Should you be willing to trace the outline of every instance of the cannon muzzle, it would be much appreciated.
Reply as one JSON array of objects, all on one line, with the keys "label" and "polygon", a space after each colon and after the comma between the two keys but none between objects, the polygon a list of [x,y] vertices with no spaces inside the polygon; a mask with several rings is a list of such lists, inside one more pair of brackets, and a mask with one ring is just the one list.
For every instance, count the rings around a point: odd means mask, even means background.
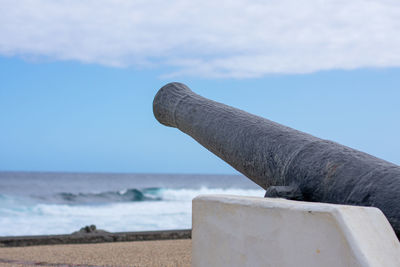
[{"label": "cannon muzzle", "polygon": [[263,188],[267,190],[266,196],[283,197],[308,201],[367,206],[372,206],[381,209],[392,225],[397,235],[400,236],[400,167],[394,164],[362,152],[331,141],[318,138],[235,108],[201,97],[190,90],[186,85],[179,83],[170,83],[161,88],[155,97],[153,103],[153,112],[158,121],[166,126],[175,127],[189,135],[206,148]]}]

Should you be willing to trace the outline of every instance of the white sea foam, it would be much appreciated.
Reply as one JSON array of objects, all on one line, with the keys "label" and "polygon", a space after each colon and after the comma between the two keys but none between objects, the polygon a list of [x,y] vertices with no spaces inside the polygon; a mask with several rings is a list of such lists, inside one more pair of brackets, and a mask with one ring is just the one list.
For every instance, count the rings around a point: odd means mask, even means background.
[{"label": "white sea foam", "polygon": [[208,188],[204,187],[199,189],[155,189],[143,190],[144,194],[149,196],[148,200],[152,198],[160,200],[152,200],[125,202],[119,202],[96,204],[78,204],[70,205],[66,204],[32,203],[22,202],[15,199],[4,196],[0,199],[0,236],[21,235],[66,234],[71,233],[86,225],[95,224],[97,228],[112,232],[178,229],[191,228],[191,200],[198,195],[205,194],[224,194],[254,196],[262,197],[265,191],[261,189],[230,189]]}]

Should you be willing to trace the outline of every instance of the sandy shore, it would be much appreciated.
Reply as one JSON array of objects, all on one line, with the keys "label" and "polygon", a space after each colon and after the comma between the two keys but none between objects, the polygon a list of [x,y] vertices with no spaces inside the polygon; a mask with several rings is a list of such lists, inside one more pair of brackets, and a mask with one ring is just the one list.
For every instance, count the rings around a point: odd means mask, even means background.
[{"label": "sandy shore", "polygon": [[191,239],[183,239],[181,240],[140,241],[132,242],[120,242],[91,244],[57,245],[36,246],[28,247],[12,247],[0,248],[0,266],[100,266],[190,266],[191,258]]}]

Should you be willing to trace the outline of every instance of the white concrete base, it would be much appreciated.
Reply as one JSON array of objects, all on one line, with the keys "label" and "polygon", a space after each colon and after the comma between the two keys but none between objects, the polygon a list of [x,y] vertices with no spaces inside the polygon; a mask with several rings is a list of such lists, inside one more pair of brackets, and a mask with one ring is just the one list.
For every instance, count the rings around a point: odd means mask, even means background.
[{"label": "white concrete base", "polygon": [[205,195],[193,199],[192,266],[196,267],[203,266],[231,266],[268,266],[277,267],[292,266],[319,267],[360,266],[393,267],[400,266],[400,244],[393,230],[382,212],[378,208],[350,206],[292,201],[280,199],[218,195]]}]

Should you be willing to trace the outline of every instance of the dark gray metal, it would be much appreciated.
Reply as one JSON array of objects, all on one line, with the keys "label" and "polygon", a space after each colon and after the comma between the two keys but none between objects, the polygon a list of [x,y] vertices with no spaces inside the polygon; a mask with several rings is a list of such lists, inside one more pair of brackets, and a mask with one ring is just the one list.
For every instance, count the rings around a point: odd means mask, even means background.
[{"label": "dark gray metal", "polygon": [[153,103],[153,112],[158,121],[166,126],[175,127],[192,137],[205,147],[263,188],[267,190],[266,196],[277,197],[284,197],[292,199],[302,199],[306,201],[371,206],[381,209],[392,225],[398,237],[400,236],[400,167],[396,165],[378,158],[331,141],[321,139],[276,123],[266,119],[202,97],[194,93],[186,86],[180,83],[170,83],[161,88],[155,97]]}]

